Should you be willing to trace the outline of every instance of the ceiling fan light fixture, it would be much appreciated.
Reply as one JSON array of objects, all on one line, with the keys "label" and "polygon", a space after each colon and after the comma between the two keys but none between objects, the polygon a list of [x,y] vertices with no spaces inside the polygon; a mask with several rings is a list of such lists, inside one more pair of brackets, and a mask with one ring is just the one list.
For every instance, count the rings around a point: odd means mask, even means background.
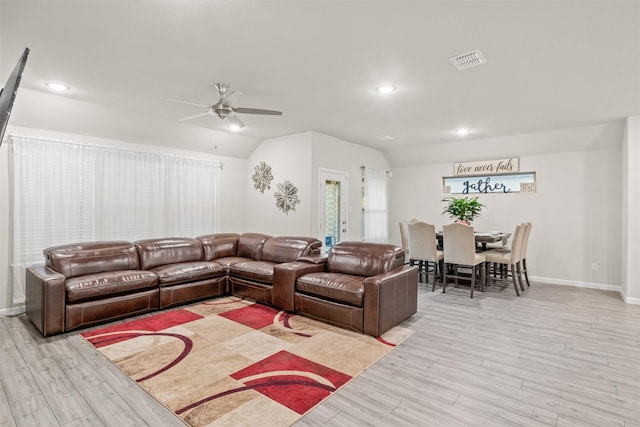
[{"label": "ceiling fan light fixture", "polygon": [[233,132],[237,132],[241,130],[244,126],[241,125],[236,123],[232,123],[227,126],[228,129]]},{"label": "ceiling fan light fixture", "polygon": [[376,91],[381,94],[388,94],[392,93],[396,91],[396,87],[393,85],[381,85],[376,88]]}]

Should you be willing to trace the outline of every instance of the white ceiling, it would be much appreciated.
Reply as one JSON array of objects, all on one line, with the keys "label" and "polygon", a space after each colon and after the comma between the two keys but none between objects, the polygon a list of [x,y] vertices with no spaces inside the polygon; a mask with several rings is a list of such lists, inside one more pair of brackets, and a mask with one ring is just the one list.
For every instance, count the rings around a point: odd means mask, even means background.
[{"label": "white ceiling", "polygon": [[[203,112],[200,107],[173,102],[166,98],[210,105],[218,100],[212,83],[224,81],[243,94],[232,99],[234,106],[282,110],[283,116],[239,115],[246,125],[234,150],[231,142],[217,154],[246,157],[261,139],[313,130],[385,151],[460,140],[452,131],[461,125],[475,130],[468,138],[485,138],[606,123],[640,113],[640,3],[635,1],[328,1],[16,1],[0,0],[0,78],[5,81],[25,46],[31,49],[20,92],[12,120],[14,125],[86,134],[100,128],[101,136],[170,144],[178,140],[181,148],[208,151],[214,128],[222,140],[233,141],[235,136],[226,135],[225,123],[210,115],[179,124],[175,119]],[[45,109],[36,94],[47,91],[44,81],[62,80],[73,88],[62,96],[76,117],[59,118],[63,107]],[[480,48],[488,62],[484,65],[459,72],[447,58]],[[373,89],[381,83],[392,83],[399,89],[391,96],[380,96]],[[390,142],[377,139],[385,134],[395,137]]]}]

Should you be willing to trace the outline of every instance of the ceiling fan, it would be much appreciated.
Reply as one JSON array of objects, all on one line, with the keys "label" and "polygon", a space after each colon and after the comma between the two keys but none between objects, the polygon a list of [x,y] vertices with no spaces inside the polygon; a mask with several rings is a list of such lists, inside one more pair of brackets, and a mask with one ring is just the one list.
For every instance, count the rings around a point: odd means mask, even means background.
[{"label": "ceiling fan", "polygon": [[237,91],[229,90],[230,86],[224,83],[215,83],[215,88],[220,97],[218,102],[210,106],[188,102],[175,100],[174,101],[197,106],[208,108],[206,112],[178,119],[178,121],[184,121],[189,120],[209,114],[224,120],[225,119],[233,126],[240,128],[244,127],[244,123],[236,115],[236,113],[247,114],[276,115],[282,115],[282,111],[269,110],[252,108],[236,107],[229,105],[227,98]]}]

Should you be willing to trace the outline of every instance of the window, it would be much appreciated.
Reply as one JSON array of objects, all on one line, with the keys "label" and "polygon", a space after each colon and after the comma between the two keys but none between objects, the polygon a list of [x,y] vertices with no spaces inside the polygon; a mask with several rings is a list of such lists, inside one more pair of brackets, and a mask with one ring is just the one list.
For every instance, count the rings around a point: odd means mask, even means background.
[{"label": "window", "polygon": [[121,239],[131,241],[147,238],[174,236],[192,237],[217,232],[217,190],[219,179],[220,163],[195,160],[104,148],[73,143],[43,140],[23,137],[12,137],[13,187],[13,302],[17,304],[25,300],[24,270],[29,265],[43,262],[42,250],[53,245],[85,241]]}]

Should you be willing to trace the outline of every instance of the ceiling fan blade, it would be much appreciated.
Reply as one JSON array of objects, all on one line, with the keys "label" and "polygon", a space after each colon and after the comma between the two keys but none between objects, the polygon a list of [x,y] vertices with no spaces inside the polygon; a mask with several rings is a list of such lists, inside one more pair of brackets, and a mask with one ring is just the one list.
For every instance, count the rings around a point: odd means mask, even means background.
[{"label": "ceiling fan blade", "polygon": [[210,106],[206,105],[195,103],[185,101],[169,98],[161,98],[163,99],[172,102],[180,103],[190,105],[202,107],[207,108]]},{"label": "ceiling fan blade", "polygon": [[184,121],[192,119],[203,116],[208,115],[210,114],[207,112],[203,113],[202,113],[186,117],[178,119],[177,121]]},{"label": "ceiling fan blade", "polygon": [[234,108],[234,111],[238,113],[251,114],[273,115],[282,115],[282,111],[269,110],[261,109],[249,108],[245,108],[239,107],[241,108]]},{"label": "ceiling fan blade", "polygon": [[230,123],[228,124],[235,126],[239,128],[243,128],[245,126],[243,122],[236,116],[230,116],[226,118],[228,119],[226,120]]}]

